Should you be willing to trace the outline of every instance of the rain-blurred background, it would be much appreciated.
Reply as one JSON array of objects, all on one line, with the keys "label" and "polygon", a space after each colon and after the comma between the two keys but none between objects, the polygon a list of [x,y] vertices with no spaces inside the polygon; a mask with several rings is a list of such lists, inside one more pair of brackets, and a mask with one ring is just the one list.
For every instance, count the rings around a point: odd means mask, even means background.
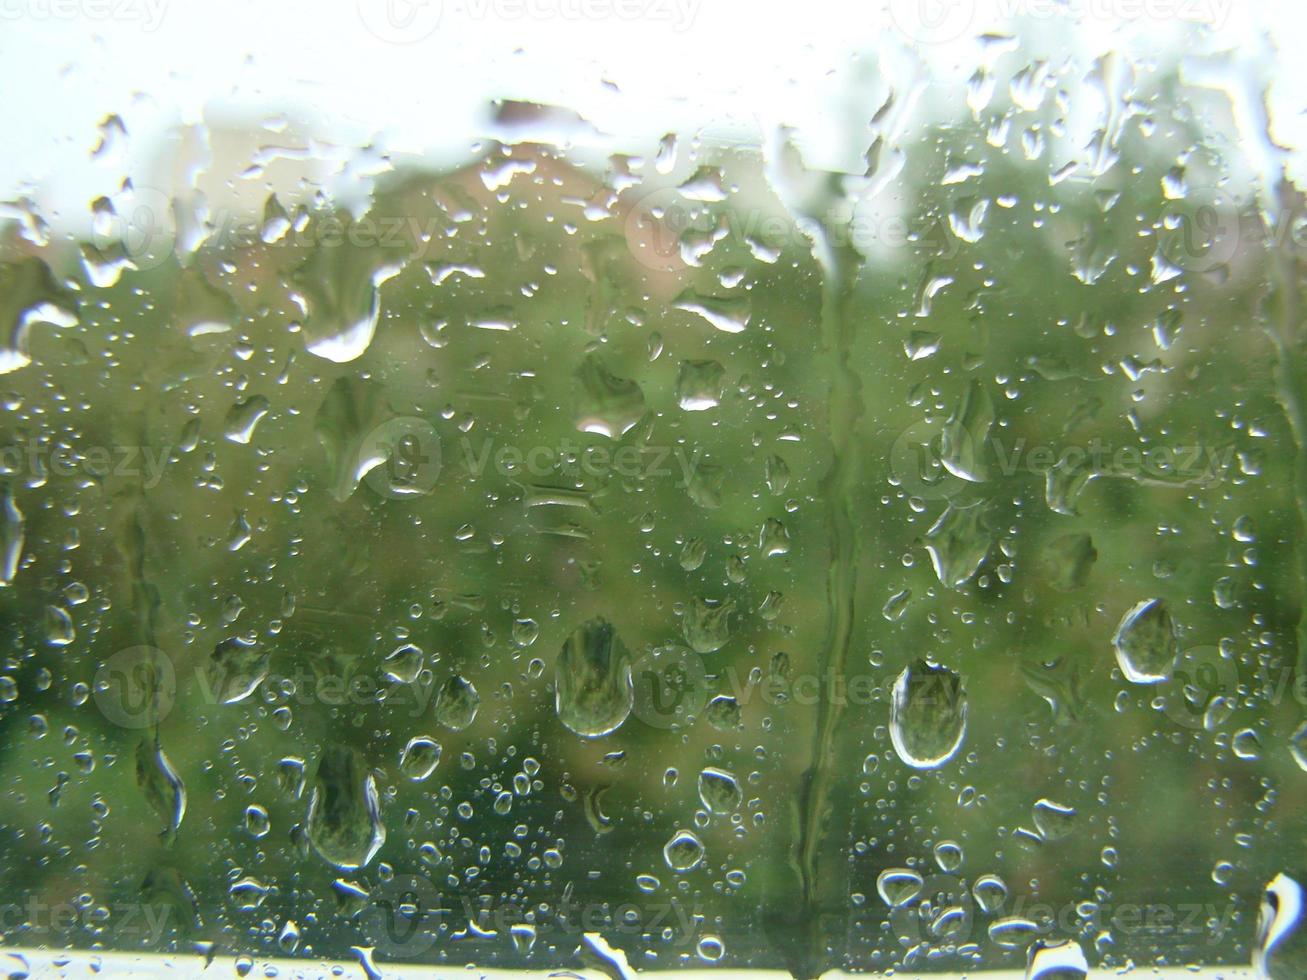
[{"label": "rain-blurred background", "polygon": [[557,969],[779,968],[793,972],[1023,968],[1032,947],[1109,968],[1249,963],[1264,884],[1304,868],[1307,462],[1303,329],[1302,69],[1281,48],[1300,14],[1288,5],[891,2],[882,9],[749,7],[704,0],[227,6],[50,0],[5,6],[0,44],[7,150],[0,169],[0,307],[4,312],[0,613],[8,649],[0,675],[2,937],[7,947],[235,956],[244,970],[269,957]]}]

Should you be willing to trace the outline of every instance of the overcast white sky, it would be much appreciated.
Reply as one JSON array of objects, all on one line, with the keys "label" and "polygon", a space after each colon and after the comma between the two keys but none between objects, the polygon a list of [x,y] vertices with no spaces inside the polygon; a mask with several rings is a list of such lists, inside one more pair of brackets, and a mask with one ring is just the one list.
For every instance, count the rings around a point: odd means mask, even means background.
[{"label": "overcast white sky", "polygon": [[[1114,49],[1139,57],[1159,56],[1181,44],[1187,53],[1230,49],[1241,73],[1270,79],[1276,138],[1297,148],[1307,136],[1307,63],[1295,54],[1307,17],[1301,0],[642,0],[0,0],[0,111],[6,152],[0,155],[0,200],[27,190],[59,224],[81,215],[110,175],[88,162],[98,121],[115,111],[127,120],[133,154],[148,155],[169,126],[216,111],[233,118],[285,111],[348,147],[379,137],[386,149],[452,160],[467,154],[471,136],[483,132],[488,100],[505,96],[572,106],[613,137],[616,148],[640,150],[669,130],[691,133],[706,125],[744,132],[781,123],[798,126],[811,163],[840,167],[838,125],[847,115],[833,110],[877,64],[896,77],[928,80],[919,113],[956,111],[968,77],[982,60],[982,33],[1017,30],[1033,53],[1088,66],[1095,54]],[[1287,56],[1277,50],[1271,34],[1286,40]]]}]

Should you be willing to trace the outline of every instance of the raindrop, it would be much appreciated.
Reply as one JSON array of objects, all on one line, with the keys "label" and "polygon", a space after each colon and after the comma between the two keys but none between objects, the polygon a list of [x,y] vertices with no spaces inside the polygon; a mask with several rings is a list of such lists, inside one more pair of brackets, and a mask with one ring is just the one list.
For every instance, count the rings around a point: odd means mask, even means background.
[{"label": "raindrop", "polygon": [[958,750],[965,736],[968,706],[960,675],[946,667],[930,665],[922,659],[904,668],[897,678],[892,693],[890,720],[891,741],[900,759],[909,766],[921,769],[934,769],[948,762]]},{"label": "raindrop", "polygon": [[973,885],[972,892],[979,907],[987,914],[992,914],[1001,909],[1007,898],[1008,892],[1007,887],[999,876],[991,874],[986,874],[977,879]]},{"label": "raindrop", "polygon": [[665,861],[670,869],[678,873],[687,873],[700,865],[704,858],[704,846],[700,839],[692,832],[687,830],[678,830],[666,844],[663,850]]},{"label": "raindrop", "polygon": [[690,607],[686,610],[683,620],[683,631],[687,643],[695,652],[704,654],[718,651],[728,642],[731,630],[730,620],[734,610],[734,600],[719,600],[695,597]]},{"label": "raindrop", "polygon": [[885,904],[893,909],[906,905],[920,894],[924,884],[922,876],[916,872],[906,868],[893,868],[882,871],[876,881],[877,892]]},{"label": "raindrop", "polygon": [[1118,627],[1112,641],[1118,663],[1127,680],[1137,684],[1158,684],[1170,679],[1178,652],[1178,644],[1175,625],[1165,601],[1161,599],[1149,599],[1138,603],[1127,612]]},{"label": "raindrop", "polygon": [[308,837],[317,853],[330,864],[344,870],[356,870],[367,865],[385,841],[386,833],[381,817],[379,797],[375,780],[358,750],[341,744],[328,744],[323,749],[311,791],[306,821]]},{"label": "raindrop", "polygon": [[714,360],[687,360],[681,362],[676,385],[676,394],[678,403],[683,410],[694,412],[704,411],[718,406],[722,395],[724,368],[720,363]]},{"label": "raindrop", "polygon": [[1026,980],[1084,980],[1088,973],[1088,963],[1080,946],[1075,940],[1067,940],[1059,942],[1046,942],[1041,940],[1032,944],[1028,952]]},{"label": "raindrop", "polygon": [[712,813],[722,815],[730,814],[737,810],[742,800],[742,791],[735,776],[726,770],[708,766],[699,774],[698,789],[700,799],[707,810]]},{"label": "raindrop", "polygon": [[425,664],[425,655],[420,648],[412,644],[405,644],[398,647],[386,657],[383,663],[383,674],[386,680],[396,683],[412,683],[417,680]]},{"label": "raindrop", "polygon": [[631,712],[634,702],[634,694],[629,653],[612,625],[601,616],[586,622],[576,629],[564,644],[557,661],[555,679],[555,707],[559,719],[565,727],[584,738],[596,738],[609,734],[621,726]]},{"label": "raindrop", "polygon": [[407,778],[413,781],[422,781],[429,777],[437,767],[442,753],[441,745],[429,736],[415,736],[408,741],[401,753],[400,762],[400,769]]},{"label": "raindrop", "polygon": [[456,673],[447,680],[437,693],[433,711],[437,723],[453,731],[462,731],[472,724],[478,712],[481,698],[472,682]]}]

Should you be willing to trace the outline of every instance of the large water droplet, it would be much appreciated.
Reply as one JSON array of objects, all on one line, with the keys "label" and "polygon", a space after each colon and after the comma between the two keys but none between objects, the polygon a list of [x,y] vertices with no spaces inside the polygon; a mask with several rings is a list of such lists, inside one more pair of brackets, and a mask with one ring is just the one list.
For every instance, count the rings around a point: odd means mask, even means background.
[{"label": "large water droplet", "polygon": [[[401,272],[403,266],[396,255],[385,255],[382,249],[358,246],[359,237],[351,233],[352,222],[332,214],[315,219],[307,238],[317,243],[304,263],[294,274],[295,291],[291,295],[305,317],[302,327],[306,349],[317,356],[338,363],[354,361],[368,349],[375,333],[380,311],[380,286]],[[342,240],[333,241],[323,235],[334,237],[343,230]],[[329,222],[342,227],[327,228]]]},{"label": "large water droplet", "polygon": [[390,653],[383,662],[383,675],[387,680],[398,683],[411,683],[417,680],[425,664],[425,655],[420,648],[412,644],[403,644]]},{"label": "large water droplet", "polygon": [[210,658],[207,674],[209,689],[220,704],[231,704],[240,702],[250,695],[269,673],[270,657],[261,644],[239,637],[232,637],[217,644]]},{"label": "large water droplet", "polygon": [[945,424],[941,433],[940,461],[949,472],[962,479],[973,482],[982,482],[988,478],[986,462],[989,450],[988,439],[995,415],[992,401],[986,388],[977,380],[972,380]]},{"label": "large water droplet", "polygon": [[1158,684],[1170,679],[1178,653],[1178,644],[1175,625],[1165,601],[1161,599],[1148,599],[1137,604],[1126,613],[1119,625],[1112,641],[1118,663],[1127,680],[1137,684]]},{"label": "large water droplet", "polygon": [[479,709],[480,697],[472,682],[457,674],[450,677],[437,693],[434,708],[434,715],[437,723],[454,731],[461,731],[471,725]]},{"label": "large water droplet", "polygon": [[571,731],[585,738],[597,738],[615,731],[626,720],[633,706],[634,696],[629,653],[612,625],[602,617],[596,617],[579,626],[564,643],[556,665],[555,682],[555,705],[559,720]]},{"label": "large water droplet", "polygon": [[926,534],[925,545],[940,583],[951,588],[960,588],[974,576],[990,549],[993,539],[986,522],[986,509],[983,504],[976,503],[965,507],[949,504],[942,515]]},{"label": "large water droplet", "polygon": [[1303,771],[1307,773],[1307,721],[1305,721],[1295,730],[1290,739],[1290,751],[1295,761]]},{"label": "large water droplet", "polygon": [[890,726],[891,741],[901,760],[913,768],[930,769],[943,765],[957,752],[964,738],[967,718],[967,702],[960,675],[945,667],[930,665],[921,659],[904,669],[897,678],[892,692]]},{"label": "large water droplet", "polygon": [[673,303],[675,308],[697,314],[718,330],[728,333],[740,333],[746,329],[751,315],[748,297],[721,297],[700,294],[692,288],[680,294]]},{"label": "large water droplet", "polygon": [[1267,980],[1300,980],[1307,975],[1307,925],[1304,921],[1304,895],[1302,887],[1296,879],[1280,872],[1267,884],[1261,902],[1252,959],[1256,975]]},{"label": "large water droplet", "polygon": [[1060,591],[1069,592],[1083,587],[1098,556],[1089,534],[1073,533],[1060,536],[1052,540],[1045,549],[1043,564],[1049,575],[1049,583]]},{"label": "large water droplet", "polygon": [[71,618],[67,611],[61,607],[52,605],[47,605],[44,612],[43,627],[47,643],[53,646],[67,646],[74,642],[77,633]]},{"label": "large water droplet", "polygon": [[998,911],[1006,900],[1008,892],[1007,887],[999,876],[991,874],[986,874],[977,879],[973,885],[972,892],[979,907],[987,914],[992,914]]},{"label": "large water droplet", "polygon": [[734,600],[718,600],[696,597],[686,611],[683,620],[683,630],[687,643],[697,653],[711,653],[721,649],[730,638],[730,619],[734,609]]},{"label": "large water droplet", "polygon": [[400,769],[409,780],[422,781],[429,777],[436,768],[442,755],[442,746],[429,736],[415,736],[407,743],[402,751],[400,761]]},{"label": "large water droplet", "polygon": [[698,789],[700,798],[704,806],[709,812],[723,815],[732,813],[737,810],[742,800],[742,790],[735,776],[728,771],[714,767],[707,767],[699,774]]},{"label": "large water droplet", "polygon": [[693,832],[686,830],[678,830],[666,844],[663,850],[665,860],[669,868],[678,873],[684,873],[692,870],[702,862],[705,851],[703,843]]},{"label": "large water droplet", "polygon": [[148,803],[165,822],[163,837],[170,838],[175,836],[186,811],[186,794],[185,785],[160,745],[147,737],[138,743],[136,755],[136,780]]},{"label": "large water droplet", "polygon": [[714,360],[687,360],[681,362],[677,382],[676,392],[679,405],[683,410],[696,412],[711,409],[719,404],[722,392],[724,369],[720,363]]},{"label": "large water droplet", "polygon": [[1074,829],[1077,815],[1075,808],[1046,798],[1041,798],[1032,807],[1032,819],[1041,837],[1046,841],[1055,841],[1069,836]]},{"label": "large water droplet", "polygon": [[21,558],[24,541],[25,525],[24,516],[17,506],[12,489],[6,485],[0,498],[0,586],[9,586],[16,576]]},{"label": "large water droplet", "polygon": [[882,871],[878,877],[876,885],[877,891],[883,902],[891,908],[898,908],[913,900],[921,891],[924,883],[921,875],[913,870],[902,868],[893,868]]},{"label": "large water droplet", "polygon": [[367,865],[385,841],[386,833],[381,818],[377,785],[362,756],[356,749],[340,744],[328,744],[323,750],[311,792],[306,822],[309,840],[319,855],[333,866],[346,870],[355,870]]},{"label": "large water droplet", "polygon": [[1051,942],[1040,941],[1032,944],[1028,952],[1026,980],[1084,980],[1088,973],[1088,964],[1082,949],[1075,940],[1067,940],[1060,942]]},{"label": "large water droplet", "polygon": [[609,372],[595,355],[590,354],[575,372],[580,385],[580,396],[577,407],[575,424],[579,431],[599,434],[614,440],[632,429],[644,416],[646,409],[644,396],[638,383],[633,380],[621,378]]},{"label": "large water droplet", "polygon": [[258,424],[270,411],[269,401],[261,395],[255,395],[233,406],[227,414],[224,424],[224,435],[229,441],[240,444],[248,444],[251,440]]}]

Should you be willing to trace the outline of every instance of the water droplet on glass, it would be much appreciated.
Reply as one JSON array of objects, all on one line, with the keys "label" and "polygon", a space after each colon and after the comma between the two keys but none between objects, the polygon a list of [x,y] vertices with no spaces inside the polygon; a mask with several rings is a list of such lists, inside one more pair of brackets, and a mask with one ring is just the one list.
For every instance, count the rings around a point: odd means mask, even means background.
[{"label": "water droplet on glass", "polygon": [[734,611],[734,599],[719,600],[695,597],[683,616],[683,631],[687,643],[696,652],[702,654],[716,652],[728,642],[731,631],[730,621]]},{"label": "water droplet on glass", "polygon": [[435,720],[444,727],[454,731],[462,731],[471,725],[477,715],[480,703],[480,697],[473,683],[461,675],[455,674],[446,680],[437,693],[433,709]]},{"label": "water droplet on glass", "polygon": [[676,385],[676,392],[678,403],[683,410],[695,412],[703,411],[717,407],[722,395],[724,368],[720,363],[714,360],[687,360],[681,362]]},{"label": "water droplet on glass", "polygon": [[383,675],[386,680],[397,683],[412,683],[417,680],[425,664],[425,655],[420,648],[412,644],[403,644],[390,653],[383,662]]},{"label": "water droplet on glass", "polygon": [[919,895],[924,885],[923,877],[917,872],[903,868],[894,868],[881,871],[876,884],[877,892],[885,904],[891,908],[897,908],[905,905]]},{"label": "water droplet on glass", "polygon": [[634,697],[629,653],[612,625],[600,616],[586,622],[576,629],[563,645],[556,665],[555,682],[555,707],[559,719],[568,729],[584,738],[595,738],[609,734],[622,725],[632,710]]},{"label": "water droplet on glass", "polygon": [[270,412],[270,405],[267,399],[260,395],[255,395],[233,406],[226,415],[223,427],[225,438],[234,443],[248,444],[253,437],[257,425]]},{"label": "water droplet on glass", "polygon": [[1298,880],[1284,873],[1279,873],[1266,885],[1261,902],[1252,959],[1256,975],[1267,980],[1298,980],[1307,975],[1307,911],[1304,906],[1304,891]]},{"label": "water droplet on glass", "polygon": [[973,885],[972,892],[975,899],[980,908],[987,914],[992,914],[1001,909],[1007,897],[1008,892],[1007,887],[999,876],[991,874],[986,874],[978,878]]},{"label": "water droplet on glass", "polygon": [[697,314],[719,331],[730,333],[739,333],[745,330],[749,323],[751,312],[750,304],[747,297],[723,297],[701,294],[691,288],[683,292],[673,301],[673,306],[677,309]]},{"label": "water droplet on glass", "polygon": [[707,767],[700,773],[698,783],[699,796],[705,808],[712,813],[722,815],[730,814],[737,810],[742,800],[742,790],[734,775],[725,770],[714,767]]},{"label": "water droplet on glass", "polygon": [[1127,612],[1118,627],[1112,641],[1118,664],[1128,681],[1138,684],[1158,684],[1170,679],[1178,652],[1178,644],[1175,625],[1165,601],[1161,599],[1149,599],[1138,603]]},{"label": "water droplet on glass", "polygon": [[429,736],[415,736],[409,740],[401,752],[400,769],[407,778],[413,781],[422,781],[429,777],[437,767],[442,753],[442,746]]},{"label": "water droplet on glass", "polygon": [[694,869],[703,861],[705,851],[703,843],[693,832],[686,830],[678,830],[666,844],[663,849],[664,858],[669,868],[678,873],[685,873]]},{"label": "water droplet on glass", "polygon": [[248,697],[268,675],[270,663],[269,654],[261,644],[241,637],[233,637],[222,641],[215,646],[210,658],[207,675],[209,688],[219,703],[226,704],[238,703]]},{"label": "water droplet on glass", "polygon": [[11,487],[5,486],[0,497],[0,586],[8,586],[12,583],[17,573],[23,549],[25,523],[23,514],[18,507]]},{"label": "water droplet on glass", "polygon": [[599,434],[615,440],[630,430],[644,417],[646,410],[645,400],[639,384],[632,380],[621,378],[608,371],[594,354],[587,356],[575,373],[580,387],[575,419],[576,428],[583,432]]},{"label": "water droplet on glass", "polygon": [[1074,829],[1077,813],[1074,808],[1042,797],[1032,807],[1032,819],[1041,837],[1046,841],[1055,841],[1067,837]]},{"label": "water droplet on glass", "polygon": [[941,516],[925,535],[925,545],[940,583],[950,588],[960,589],[975,575],[992,546],[993,537],[987,525],[985,507],[978,503],[964,507],[950,503]]},{"label": "water droplet on glass", "polygon": [[43,628],[47,643],[53,646],[61,647],[69,645],[74,642],[76,635],[75,628],[69,613],[61,607],[49,605],[45,607]]},{"label": "water droplet on glass", "polygon": [[1046,942],[1041,940],[1032,944],[1028,952],[1026,980],[1084,980],[1088,973],[1088,963],[1080,946],[1075,940],[1067,940],[1059,942]]},{"label": "water droplet on glass", "polygon": [[968,706],[960,675],[945,667],[931,665],[919,659],[900,673],[893,688],[890,715],[891,741],[900,759],[911,767],[925,769],[936,768],[948,762],[958,750],[965,736]]},{"label": "water droplet on glass", "polygon": [[308,838],[319,855],[331,865],[344,870],[356,870],[367,865],[385,842],[386,832],[381,817],[379,796],[375,780],[358,749],[340,744],[328,744],[323,749],[312,787],[306,819]]},{"label": "water droplet on glass", "polygon": [[937,866],[944,872],[955,872],[961,867],[964,859],[964,853],[960,845],[953,841],[942,841],[935,845],[933,852]]}]

